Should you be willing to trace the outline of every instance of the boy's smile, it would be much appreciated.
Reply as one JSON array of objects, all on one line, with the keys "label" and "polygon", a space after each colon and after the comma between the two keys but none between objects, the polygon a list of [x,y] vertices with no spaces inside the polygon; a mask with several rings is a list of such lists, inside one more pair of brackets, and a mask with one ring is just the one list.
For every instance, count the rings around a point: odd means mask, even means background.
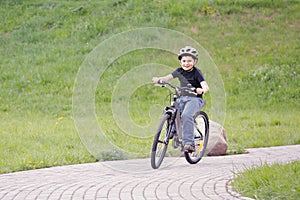
[{"label": "boy's smile", "polygon": [[183,56],[181,60],[179,61],[182,68],[186,71],[191,71],[196,63],[198,61],[193,58],[194,57],[188,56]]}]

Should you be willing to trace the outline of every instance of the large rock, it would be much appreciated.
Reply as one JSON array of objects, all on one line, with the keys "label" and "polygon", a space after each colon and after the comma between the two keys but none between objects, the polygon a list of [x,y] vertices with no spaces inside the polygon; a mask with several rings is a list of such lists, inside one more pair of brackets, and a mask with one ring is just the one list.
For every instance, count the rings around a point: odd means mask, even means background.
[{"label": "large rock", "polygon": [[209,156],[218,156],[225,155],[227,151],[228,148],[226,135],[225,130],[222,125],[221,125],[216,122],[210,120],[209,123],[209,137],[208,144],[206,150],[206,154]]}]

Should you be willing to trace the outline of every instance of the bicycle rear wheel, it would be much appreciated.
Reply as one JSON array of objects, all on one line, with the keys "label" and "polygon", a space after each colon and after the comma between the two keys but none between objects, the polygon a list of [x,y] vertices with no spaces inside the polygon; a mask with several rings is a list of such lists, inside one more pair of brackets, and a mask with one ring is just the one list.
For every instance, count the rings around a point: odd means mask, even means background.
[{"label": "bicycle rear wheel", "polygon": [[204,111],[201,111],[197,112],[194,118],[195,125],[194,130],[195,151],[195,152],[184,152],[186,160],[191,164],[195,164],[199,162],[202,158],[204,156],[208,141],[209,135],[209,120],[207,115]]},{"label": "bicycle rear wheel", "polygon": [[153,169],[155,169],[159,168],[165,156],[168,146],[169,139],[167,136],[169,135],[168,132],[170,128],[169,129],[168,121],[170,116],[168,114],[164,114],[161,120],[159,125],[153,142],[151,156],[151,165]]}]

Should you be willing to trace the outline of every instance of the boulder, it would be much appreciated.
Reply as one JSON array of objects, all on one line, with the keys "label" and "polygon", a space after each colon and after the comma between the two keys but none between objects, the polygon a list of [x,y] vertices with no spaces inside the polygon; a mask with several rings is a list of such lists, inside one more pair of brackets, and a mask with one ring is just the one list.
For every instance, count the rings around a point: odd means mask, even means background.
[{"label": "boulder", "polygon": [[217,156],[226,155],[226,154],[228,147],[226,135],[225,130],[222,125],[221,125],[216,122],[210,120],[209,123],[209,137],[208,144],[206,150],[207,157],[208,156]]}]

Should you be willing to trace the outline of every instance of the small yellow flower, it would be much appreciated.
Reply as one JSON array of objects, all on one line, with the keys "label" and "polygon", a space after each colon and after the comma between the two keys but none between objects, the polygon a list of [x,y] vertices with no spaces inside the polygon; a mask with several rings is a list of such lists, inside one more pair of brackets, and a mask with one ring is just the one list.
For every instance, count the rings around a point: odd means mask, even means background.
[{"label": "small yellow flower", "polygon": [[63,117],[59,117],[58,120],[59,121],[63,120],[64,118]]}]

